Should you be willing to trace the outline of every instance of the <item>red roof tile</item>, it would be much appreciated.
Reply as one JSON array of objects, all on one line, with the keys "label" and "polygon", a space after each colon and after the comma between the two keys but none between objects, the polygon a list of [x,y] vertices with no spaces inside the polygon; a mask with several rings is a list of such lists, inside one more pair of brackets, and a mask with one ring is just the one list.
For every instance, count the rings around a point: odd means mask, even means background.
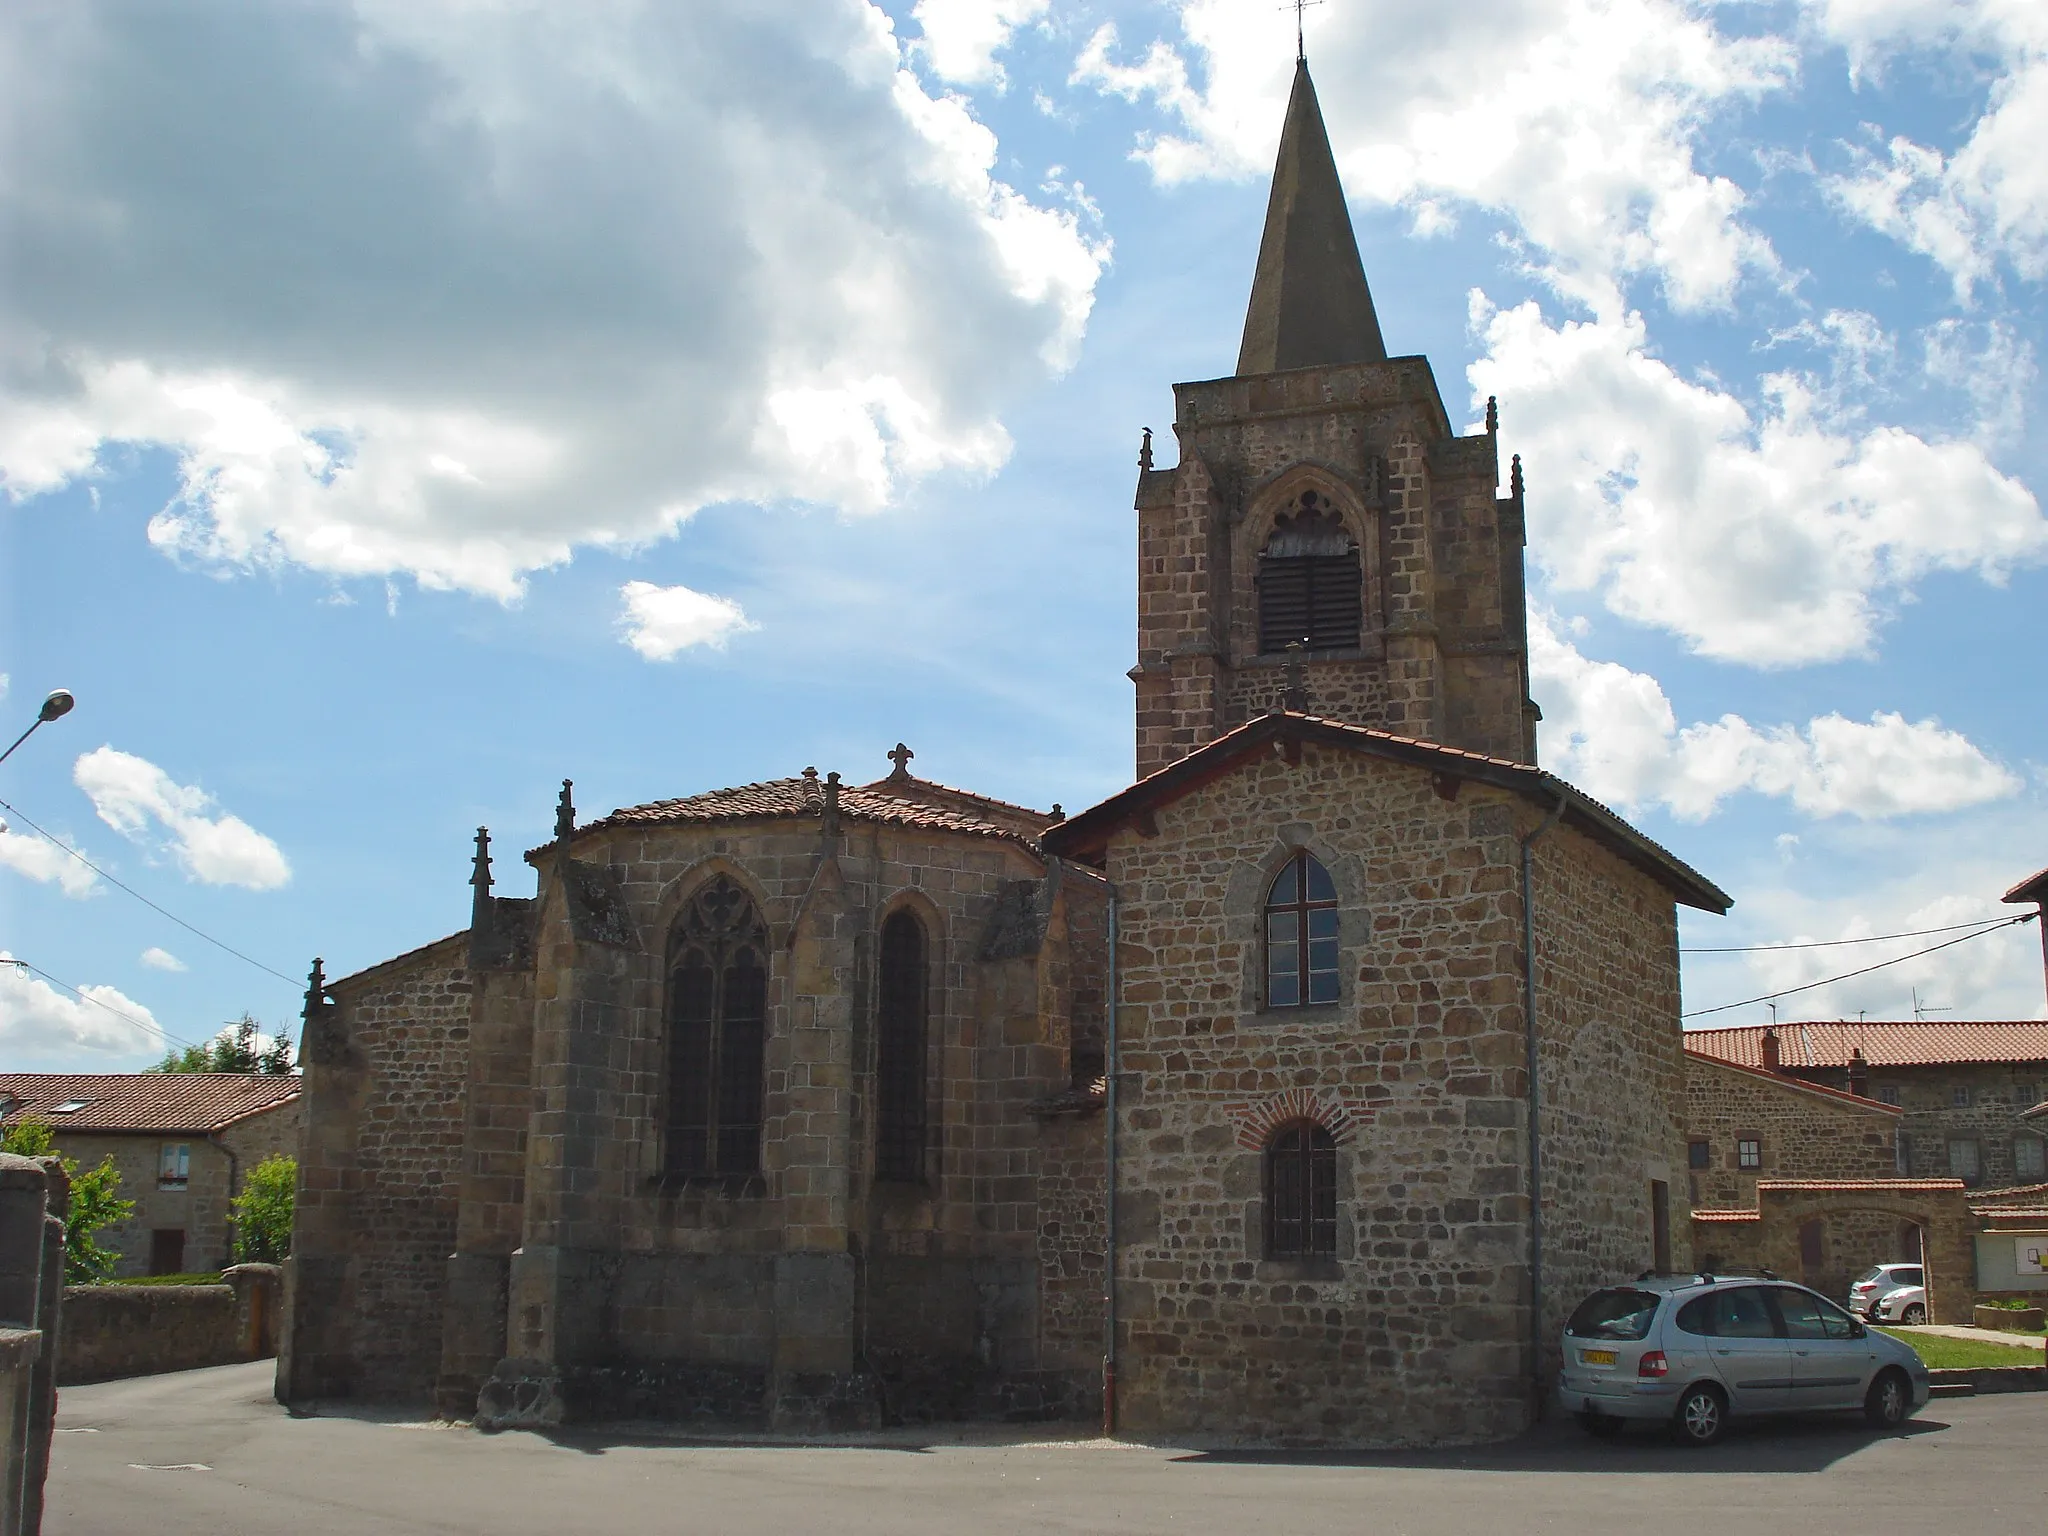
[{"label": "red roof tile", "polygon": [[2002,901],[2008,903],[2034,902],[2048,904],[2048,868],[2044,868],[2017,883],[2004,894]]},{"label": "red roof tile", "polygon": [[1690,1219],[1695,1223],[1726,1223],[1755,1222],[1761,1220],[1761,1212],[1754,1210],[1693,1210]]},{"label": "red roof tile", "polygon": [[[224,1073],[137,1073],[133,1074],[0,1074],[0,1102],[14,1100],[0,1116],[0,1123],[15,1124],[26,1115],[40,1116],[60,1133],[113,1132],[208,1134],[298,1099],[303,1083],[298,1076]],[[77,1101],[79,1109],[58,1114],[59,1106]]]},{"label": "red roof tile", "polygon": [[[1777,1025],[1781,1066],[1789,1072],[1807,1068],[1847,1068],[1852,1051],[1860,1047],[1869,1066],[1881,1067],[2048,1061],[2048,1021],[1892,1021],[1884,1022],[1810,1021]],[[1684,1046],[1696,1054],[1744,1066],[1762,1067],[1762,1036],[1774,1026],[1756,1025],[1730,1028],[1687,1030]]]},{"label": "red roof tile", "polygon": [[1912,1192],[1928,1192],[1959,1191],[1966,1187],[1964,1180],[1952,1178],[1920,1179],[1879,1179],[1803,1180],[1759,1180],[1756,1187],[1760,1190],[1867,1192],[1905,1191]]},{"label": "red roof tile", "polygon": [[1813,1083],[1703,1053],[1694,1053],[1701,1062],[1716,1068],[1740,1073],[1763,1080],[1792,1092],[1816,1094],[1847,1105],[1893,1117],[1903,1117],[1903,1108],[1820,1084]]}]

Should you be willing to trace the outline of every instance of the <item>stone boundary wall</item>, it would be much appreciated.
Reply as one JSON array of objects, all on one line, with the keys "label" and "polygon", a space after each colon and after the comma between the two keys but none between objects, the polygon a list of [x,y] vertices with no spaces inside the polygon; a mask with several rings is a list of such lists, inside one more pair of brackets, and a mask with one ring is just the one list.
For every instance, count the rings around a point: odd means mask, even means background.
[{"label": "stone boundary wall", "polygon": [[58,1361],[58,1385],[70,1385],[241,1362],[275,1355],[281,1271],[274,1265],[241,1265],[227,1271],[223,1283],[212,1285],[106,1285],[65,1287]]}]

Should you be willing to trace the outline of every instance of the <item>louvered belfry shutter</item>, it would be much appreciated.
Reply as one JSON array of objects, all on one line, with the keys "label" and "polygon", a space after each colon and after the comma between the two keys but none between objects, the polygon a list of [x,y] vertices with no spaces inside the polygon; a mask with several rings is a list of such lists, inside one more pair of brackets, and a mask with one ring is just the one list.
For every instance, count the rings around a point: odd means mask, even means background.
[{"label": "louvered belfry shutter", "polygon": [[1362,609],[1362,570],[1356,548],[1341,555],[1261,556],[1258,577],[1261,653],[1283,653],[1291,642],[1302,641],[1309,650],[1354,649],[1360,644]]}]

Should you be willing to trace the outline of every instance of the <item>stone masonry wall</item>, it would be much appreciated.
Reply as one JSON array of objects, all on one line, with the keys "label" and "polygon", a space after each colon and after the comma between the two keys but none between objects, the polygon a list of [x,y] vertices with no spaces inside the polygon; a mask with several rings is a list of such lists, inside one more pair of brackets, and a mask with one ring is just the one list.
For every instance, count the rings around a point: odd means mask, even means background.
[{"label": "stone masonry wall", "polygon": [[[2018,1114],[2048,1096],[2048,1062],[1964,1063],[1918,1067],[1872,1067],[1868,1091],[1874,1098],[1893,1093],[1905,1114],[1899,1128],[1907,1151],[1904,1174],[1917,1178],[1941,1178],[1951,1175],[1950,1141],[1966,1139],[1977,1142],[1980,1170],[1973,1187],[1988,1189],[2039,1181],[2043,1175],[2019,1167],[2014,1150],[2020,1143],[2041,1144],[2039,1132],[2019,1121]],[[1839,1088],[1848,1086],[1845,1070],[1799,1069],[1793,1074]],[[1788,1035],[1799,1028],[1795,1023],[1784,1027]]]},{"label": "stone masonry wall", "polygon": [[[1688,1146],[1704,1143],[1708,1168],[1687,1168],[1691,1203],[1695,1209],[1725,1210],[1754,1207],[1757,1178],[1786,1179],[1887,1178],[1897,1172],[1895,1140],[1901,1116],[1874,1104],[1862,1104],[1782,1077],[1777,1079],[1688,1053],[1685,1062]],[[1740,1168],[1738,1142],[1744,1138],[1760,1141],[1761,1168],[1748,1171]]]}]

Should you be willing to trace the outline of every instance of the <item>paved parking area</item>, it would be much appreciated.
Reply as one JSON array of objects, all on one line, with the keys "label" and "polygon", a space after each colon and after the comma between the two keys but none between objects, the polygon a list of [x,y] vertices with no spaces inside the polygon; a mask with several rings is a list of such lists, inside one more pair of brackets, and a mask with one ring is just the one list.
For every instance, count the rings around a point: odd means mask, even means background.
[{"label": "paved parking area", "polygon": [[2048,1490],[2048,1393],[1937,1401],[1900,1434],[1881,1437],[1848,1420],[1810,1420],[1744,1433],[1707,1452],[1684,1452],[1648,1435],[1602,1444],[1558,1424],[1501,1447],[1443,1453],[1317,1457],[1235,1456],[1012,1435],[967,1442],[808,1447],[686,1444],[615,1435],[485,1435],[364,1414],[293,1418],[269,1399],[271,1366],[261,1363],[64,1390],[45,1536],[224,1536],[461,1533],[495,1536],[683,1532],[915,1536],[927,1532],[1229,1532],[1314,1528],[1392,1536],[1599,1530],[1855,1534],[2034,1528]]}]

